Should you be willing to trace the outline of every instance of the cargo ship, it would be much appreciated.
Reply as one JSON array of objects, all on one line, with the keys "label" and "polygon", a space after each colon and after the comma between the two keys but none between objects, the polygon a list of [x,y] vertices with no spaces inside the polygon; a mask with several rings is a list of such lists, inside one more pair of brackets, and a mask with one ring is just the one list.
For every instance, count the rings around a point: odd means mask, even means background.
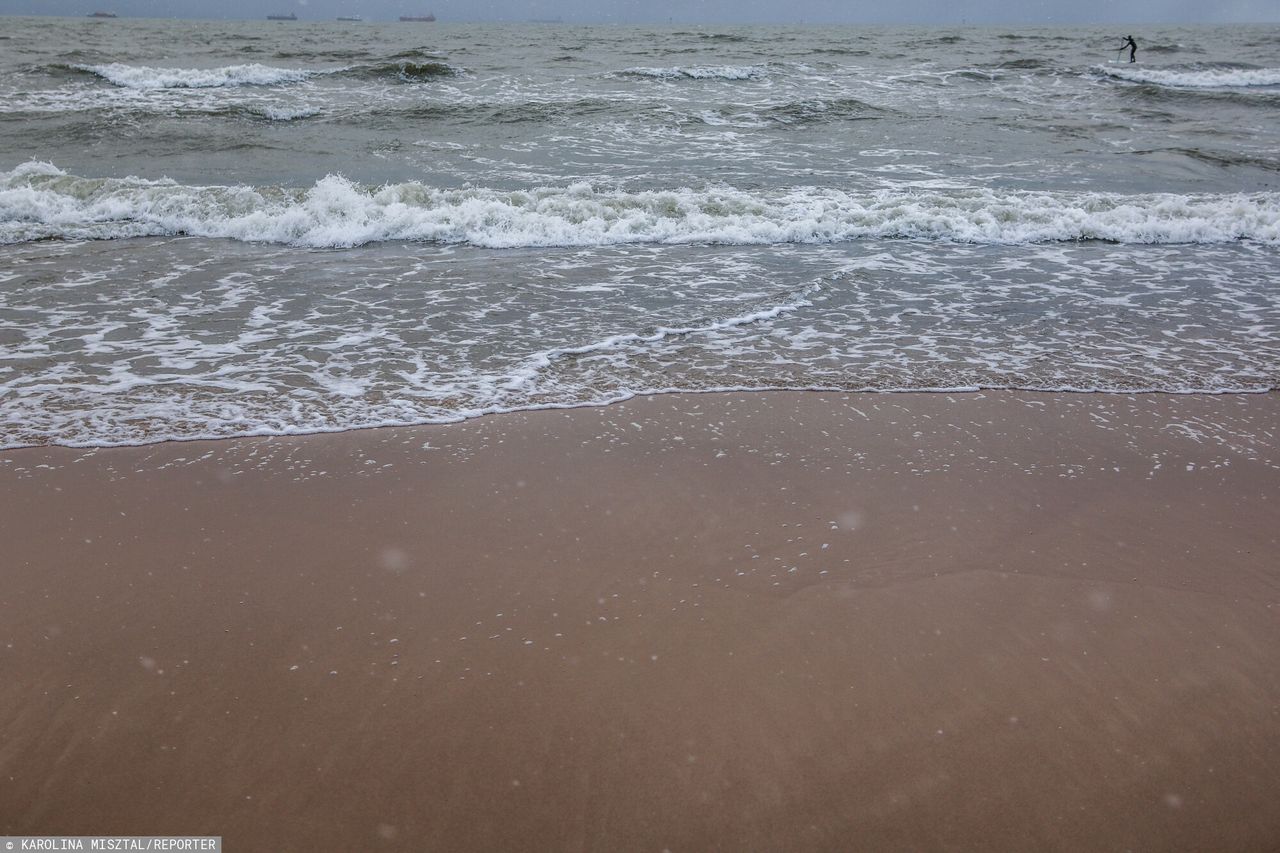
[{"label": "cargo ship", "polygon": [[88,17],[93,18],[116,18],[119,16],[113,12],[96,11],[89,14]]},{"label": "cargo ship", "polygon": [[335,19],[340,22],[361,22],[363,21],[362,17],[358,16],[340,16]]},{"label": "cargo ship", "polygon": [[425,16],[399,16],[399,22],[433,22],[437,20],[433,13],[430,13]]},{"label": "cargo ship", "polygon": [[287,15],[268,15],[266,20],[279,21],[296,21],[297,17],[295,13],[291,13]]}]

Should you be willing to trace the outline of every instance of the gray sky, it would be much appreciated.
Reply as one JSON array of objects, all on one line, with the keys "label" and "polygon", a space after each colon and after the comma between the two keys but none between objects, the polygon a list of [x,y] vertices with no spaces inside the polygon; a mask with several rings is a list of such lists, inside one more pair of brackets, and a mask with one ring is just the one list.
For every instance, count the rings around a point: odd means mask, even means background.
[{"label": "gray sky", "polygon": [[533,18],[561,17],[568,23],[704,23],[995,24],[1148,24],[1280,22],[1280,0],[891,0],[641,0],[0,0],[0,14],[36,14],[81,16],[98,9],[113,11],[123,16],[227,18],[261,18],[270,13],[294,11],[300,19],[330,20],[339,15],[361,15],[367,20],[394,20],[398,15],[434,12],[441,21],[521,21]]}]

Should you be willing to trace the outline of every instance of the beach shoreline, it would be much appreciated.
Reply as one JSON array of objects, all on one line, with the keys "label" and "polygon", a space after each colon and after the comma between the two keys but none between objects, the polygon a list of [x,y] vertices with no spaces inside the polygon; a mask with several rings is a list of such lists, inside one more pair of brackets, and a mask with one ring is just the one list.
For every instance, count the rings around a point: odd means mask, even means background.
[{"label": "beach shoreline", "polygon": [[104,449],[30,448],[0,452],[0,531],[7,579],[0,593],[0,834],[217,834],[233,850],[488,849],[1269,849],[1280,836],[1280,433],[1280,394],[1206,396],[1149,394],[756,392],[643,397],[605,407],[508,413],[455,424]]}]

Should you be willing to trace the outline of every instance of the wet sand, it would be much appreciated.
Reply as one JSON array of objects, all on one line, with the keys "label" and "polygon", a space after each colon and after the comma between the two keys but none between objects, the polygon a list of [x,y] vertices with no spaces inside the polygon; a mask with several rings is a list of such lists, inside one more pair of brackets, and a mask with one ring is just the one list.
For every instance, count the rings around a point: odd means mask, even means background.
[{"label": "wet sand", "polygon": [[446,426],[102,450],[36,449],[0,452],[0,834],[220,834],[228,851],[493,850],[1276,850],[1280,834],[1280,396],[1198,397],[1023,394],[899,395],[762,394],[654,397],[602,409],[532,412]]}]

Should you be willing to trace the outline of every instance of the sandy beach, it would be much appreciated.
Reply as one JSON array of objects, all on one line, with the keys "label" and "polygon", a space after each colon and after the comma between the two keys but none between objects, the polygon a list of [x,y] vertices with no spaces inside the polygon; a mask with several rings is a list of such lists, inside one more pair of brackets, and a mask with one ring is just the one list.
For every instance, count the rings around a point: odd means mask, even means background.
[{"label": "sandy beach", "polygon": [[491,850],[1276,850],[1280,831],[1280,395],[1206,396],[999,393],[953,394],[771,393],[658,396],[603,408],[504,414],[453,425],[95,450],[39,448],[0,452],[0,834],[218,834],[228,851]]}]

